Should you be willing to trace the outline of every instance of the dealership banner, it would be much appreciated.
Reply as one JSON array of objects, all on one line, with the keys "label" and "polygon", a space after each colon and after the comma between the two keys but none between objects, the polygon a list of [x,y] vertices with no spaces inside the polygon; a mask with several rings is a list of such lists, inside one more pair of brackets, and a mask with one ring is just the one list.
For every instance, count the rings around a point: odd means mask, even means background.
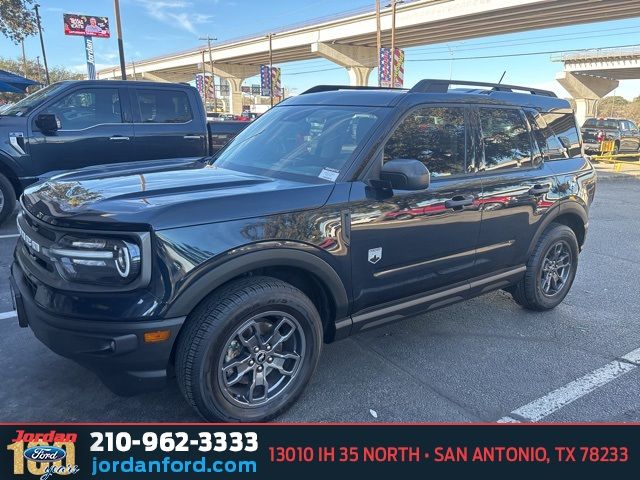
[{"label": "dealership banner", "polygon": [[109,21],[107,17],[95,16],[76,14],[71,14],[63,13],[64,29],[65,35],[85,36],[106,38],[110,37]]},{"label": "dealership banner", "polygon": [[392,80],[392,69],[391,48],[380,48],[380,55],[379,85],[383,87],[392,87],[399,88],[403,87],[404,75],[404,65],[405,57],[404,50],[396,48],[394,54],[393,77],[393,83]]},{"label": "dealership banner", "polygon": [[45,424],[0,424],[0,479],[11,478],[50,480],[63,476],[68,480],[93,479],[198,479],[222,477],[229,478],[359,478],[363,475],[379,478],[438,478],[448,475],[488,475],[510,477],[523,473],[547,477],[560,474],[570,478],[574,475],[585,474],[614,478],[636,475],[640,466],[640,425],[610,424],[541,425],[537,424],[187,424]]},{"label": "dealership banner", "polygon": [[87,64],[88,80],[96,80],[95,55],[94,56],[93,38],[90,36],[84,36],[85,43],[86,59]]}]

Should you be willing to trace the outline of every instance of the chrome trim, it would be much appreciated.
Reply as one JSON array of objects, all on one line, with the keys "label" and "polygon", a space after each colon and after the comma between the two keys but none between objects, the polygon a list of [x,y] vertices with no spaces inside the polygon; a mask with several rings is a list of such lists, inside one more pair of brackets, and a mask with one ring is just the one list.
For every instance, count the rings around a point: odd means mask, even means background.
[{"label": "chrome trim", "polygon": [[374,278],[378,278],[386,275],[400,272],[409,269],[422,266],[463,257],[479,253],[485,253],[494,250],[511,246],[515,243],[515,240],[511,240],[486,246],[471,250],[469,250],[458,253],[432,259],[398,267],[393,267],[378,271],[373,274]]},{"label": "chrome trim", "polygon": [[370,320],[374,320],[371,325],[367,324],[363,325],[360,329],[364,329],[384,323],[393,321],[403,317],[405,315],[399,314],[395,315],[386,319],[382,322],[374,319],[426,303],[428,303],[463,292],[468,291],[474,288],[492,283],[518,274],[526,271],[526,266],[523,265],[504,272],[487,277],[445,290],[393,305],[362,314],[352,316],[353,325],[364,323]]},{"label": "chrome trim", "polygon": [[9,141],[11,145],[19,154],[23,155],[27,155],[27,154],[18,142],[18,138],[24,138],[24,136],[23,132],[12,132],[10,133],[9,134]]}]

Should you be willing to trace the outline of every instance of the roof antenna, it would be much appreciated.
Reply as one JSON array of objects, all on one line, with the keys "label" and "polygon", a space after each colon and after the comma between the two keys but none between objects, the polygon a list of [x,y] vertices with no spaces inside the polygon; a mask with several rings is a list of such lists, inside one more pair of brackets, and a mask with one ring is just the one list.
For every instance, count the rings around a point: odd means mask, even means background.
[{"label": "roof antenna", "polygon": [[498,82],[498,84],[502,84],[501,83],[503,79],[506,74],[506,70],[505,70],[500,78]]}]

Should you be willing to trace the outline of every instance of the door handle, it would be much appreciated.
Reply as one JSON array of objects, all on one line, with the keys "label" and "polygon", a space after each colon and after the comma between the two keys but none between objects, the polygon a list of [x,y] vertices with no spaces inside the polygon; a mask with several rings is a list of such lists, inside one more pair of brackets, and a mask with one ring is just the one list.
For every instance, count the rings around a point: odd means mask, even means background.
[{"label": "door handle", "polygon": [[447,208],[460,209],[463,207],[473,205],[475,197],[471,196],[466,196],[458,195],[444,202],[444,206]]},{"label": "door handle", "polygon": [[550,185],[546,184],[544,185],[540,184],[536,184],[529,190],[529,194],[536,196],[545,194],[549,192],[550,190]]},{"label": "door handle", "polygon": [[197,139],[199,140],[203,138],[203,136],[201,135],[189,134],[182,137],[185,139]]},{"label": "door handle", "polygon": [[110,137],[109,140],[114,141],[129,141],[131,137],[119,135],[114,135]]}]

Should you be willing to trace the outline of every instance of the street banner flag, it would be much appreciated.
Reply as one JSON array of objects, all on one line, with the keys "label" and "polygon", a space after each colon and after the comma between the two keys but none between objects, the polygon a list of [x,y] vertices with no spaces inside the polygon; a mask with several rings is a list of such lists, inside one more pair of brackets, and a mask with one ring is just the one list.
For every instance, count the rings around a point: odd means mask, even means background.
[{"label": "street banner flag", "polygon": [[280,97],[282,96],[281,73],[281,69],[278,67],[272,67],[273,97]]},{"label": "street banner flag", "polygon": [[268,65],[260,65],[261,89],[261,96],[271,96],[271,81],[272,79],[270,73],[270,69]]},{"label": "street banner flag", "polygon": [[207,99],[213,100],[214,95],[213,94],[213,84],[212,77],[208,75],[204,75],[201,73],[196,74],[196,87],[201,96],[204,102],[205,95],[204,93],[206,88],[207,95]]},{"label": "street banner flag", "polygon": [[404,74],[404,50],[396,48],[394,56],[394,62],[393,83],[392,81],[391,48],[380,48],[380,55],[379,85],[383,87],[391,87],[400,88],[403,86]]}]

